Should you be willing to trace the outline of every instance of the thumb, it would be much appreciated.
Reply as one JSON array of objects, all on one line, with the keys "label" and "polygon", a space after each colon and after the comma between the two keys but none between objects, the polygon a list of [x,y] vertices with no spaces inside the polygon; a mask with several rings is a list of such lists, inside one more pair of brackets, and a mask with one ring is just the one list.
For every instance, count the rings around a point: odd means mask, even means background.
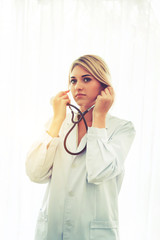
[{"label": "thumb", "polygon": [[53,101],[55,97],[56,96],[52,96],[50,99],[50,104],[53,105]]}]

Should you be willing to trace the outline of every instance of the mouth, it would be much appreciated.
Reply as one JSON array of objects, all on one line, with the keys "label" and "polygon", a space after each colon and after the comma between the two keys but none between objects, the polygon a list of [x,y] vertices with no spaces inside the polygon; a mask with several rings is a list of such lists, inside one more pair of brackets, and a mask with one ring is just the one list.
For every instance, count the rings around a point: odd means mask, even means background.
[{"label": "mouth", "polygon": [[83,94],[79,93],[75,95],[76,98],[80,98],[85,96],[85,94]]}]

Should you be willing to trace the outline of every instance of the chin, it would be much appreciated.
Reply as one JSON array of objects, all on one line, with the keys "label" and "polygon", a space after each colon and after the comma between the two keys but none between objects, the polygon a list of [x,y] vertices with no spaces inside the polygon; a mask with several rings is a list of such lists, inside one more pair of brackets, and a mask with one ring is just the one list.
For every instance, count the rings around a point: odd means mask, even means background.
[{"label": "chin", "polygon": [[76,103],[79,107],[85,109],[83,108],[87,109],[93,105],[95,104],[95,100],[93,101],[85,101],[82,99],[76,100],[78,99],[74,99]]},{"label": "chin", "polygon": [[91,102],[93,103],[77,103],[81,110],[82,109],[84,111],[91,107],[91,106],[95,104],[96,103]]}]

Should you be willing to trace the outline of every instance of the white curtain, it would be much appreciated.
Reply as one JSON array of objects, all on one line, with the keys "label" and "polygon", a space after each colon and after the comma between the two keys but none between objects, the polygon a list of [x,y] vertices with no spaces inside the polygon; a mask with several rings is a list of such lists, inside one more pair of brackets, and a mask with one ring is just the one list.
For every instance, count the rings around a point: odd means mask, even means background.
[{"label": "white curtain", "polygon": [[160,140],[160,130],[159,126],[160,118],[160,24],[158,0],[30,0],[0,0],[0,108],[1,112],[0,116],[0,185],[0,239],[7,240],[11,239],[20,240],[33,239],[36,219],[46,185],[42,185],[30,182],[25,173],[25,162],[26,154],[31,144],[40,134],[44,124],[53,113],[49,101],[51,96],[55,95],[58,91],[67,89],[68,72],[70,65],[74,59],[84,54],[97,54],[104,58],[109,65],[112,76],[112,82],[116,92],[116,101],[110,113],[133,122],[137,133],[134,143],[126,161],[126,172],[119,198],[120,222],[120,235],[122,240],[159,240],[160,236]]}]

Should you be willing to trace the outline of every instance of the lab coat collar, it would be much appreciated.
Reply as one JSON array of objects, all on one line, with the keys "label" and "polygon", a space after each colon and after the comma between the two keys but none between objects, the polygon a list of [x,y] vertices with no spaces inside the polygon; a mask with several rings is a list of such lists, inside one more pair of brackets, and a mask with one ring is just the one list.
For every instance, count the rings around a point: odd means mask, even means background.
[{"label": "lab coat collar", "polygon": [[[81,141],[78,147],[77,148],[78,140],[78,126],[76,123],[76,125],[69,135],[67,141],[67,145],[68,149],[72,151],[73,152],[78,152],[82,150],[85,146],[87,142],[87,138],[86,133],[81,140]],[[69,130],[73,125],[73,124],[71,120],[72,117],[71,113],[69,117],[68,115],[67,124],[67,130]],[[106,130],[109,126],[109,122],[110,116],[109,112],[106,117]],[[75,114],[74,117],[74,121],[77,121],[78,119],[78,114]]]},{"label": "lab coat collar", "polygon": [[[72,126],[73,124],[71,120],[72,119],[72,115],[70,114],[69,113],[67,120],[67,125],[70,126],[68,125]],[[110,113],[107,113],[106,118],[106,128],[110,127],[109,126],[109,121],[111,117]],[[75,113],[74,117],[74,121],[77,121],[78,119],[78,113]]]}]

